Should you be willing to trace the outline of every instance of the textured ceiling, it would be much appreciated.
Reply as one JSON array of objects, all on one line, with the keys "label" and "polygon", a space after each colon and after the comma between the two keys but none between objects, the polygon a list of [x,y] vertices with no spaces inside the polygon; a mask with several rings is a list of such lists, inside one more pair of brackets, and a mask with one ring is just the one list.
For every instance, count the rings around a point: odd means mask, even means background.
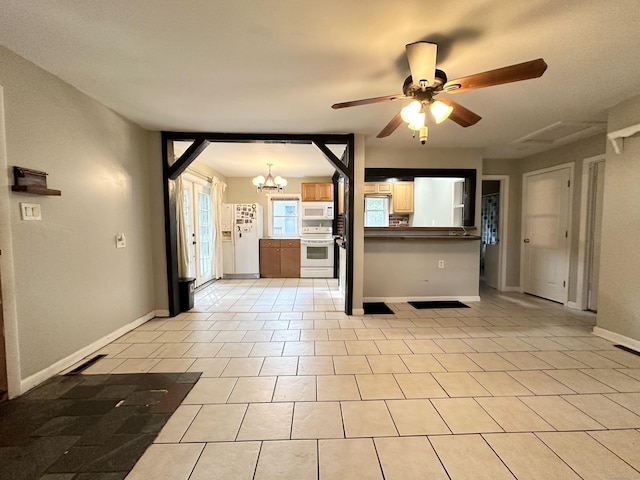
[{"label": "textured ceiling", "polygon": [[[354,133],[366,135],[367,144],[415,148],[470,147],[483,148],[486,157],[519,157],[551,147],[527,142],[514,145],[514,141],[559,122],[606,121],[606,109],[640,91],[640,61],[636,52],[640,41],[640,3],[636,0],[527,0],[451,0],[443,3],[426,0],[322,0],[225,0],[121,0],[97,1],[1,0],[0,43],[71,84],[145,128],[161,130],[260,133]],[[329,108],[335,102],[400,93],[403,80],[409,73],[403,46],[420,39],[439,43],[438,65],[450,79],[542,57],[550,67],[542,78],[463,93],[451,97],[484,118],[476,125],[465,129],[449,121],[431,128],[427,147],[422,147],[403,125],[386,140],[374,137],[404,103],[400,101],[336,110]]]}]

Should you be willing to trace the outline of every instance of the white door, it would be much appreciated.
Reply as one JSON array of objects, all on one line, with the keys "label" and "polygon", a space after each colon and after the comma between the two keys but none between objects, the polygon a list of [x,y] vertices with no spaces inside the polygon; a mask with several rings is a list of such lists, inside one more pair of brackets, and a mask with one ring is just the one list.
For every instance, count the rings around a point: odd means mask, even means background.
[{"label": "white door", "polygon": [[195,277],[197,287],[212,279],[213,229],[210,189],[206,186],[196,182],[185,180],[183,184],[185,226],[189,247],[189,276]]},{"label": "white door", "polygon": [[524,292],[562,303],[567,302],[567,291],[569,256],[569,220],[571,167],[563,167],[525,174],[523,178],[522,255],[522,286]]}]

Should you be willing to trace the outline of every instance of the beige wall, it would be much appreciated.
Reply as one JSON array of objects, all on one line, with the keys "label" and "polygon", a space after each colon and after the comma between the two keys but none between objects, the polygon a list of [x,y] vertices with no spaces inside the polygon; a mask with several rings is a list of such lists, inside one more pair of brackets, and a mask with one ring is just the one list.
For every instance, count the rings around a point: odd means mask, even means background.
[{"label": "beige wall", "polygon": [[[479,242],[417,242],[409,247],[398,241],[365,240],[364,246],[363,289],[363,298],[400,297],[477,297],[479,286]],[[460,168],[477,170],[475,226],[479,226],[481,198],[482,157],[480,149],[397,148],[383,147],[366,148],[366,168]],[[406,256],[407,252],[414,252],[414,257],[419,259],[419,269],[408,268],[417,264],[405,261],[412,256]],[[445,260],[445,272],[437,268],[438,260]],[[389,270],[387,275],[379,274],[385,270],[385,264]],[[401,266],[399,270],[391,266]],[[400,288],[392,288],[393,284]]]},{"label": "beige wall", "polygon": [[[597,324],[599,328],[631,339],[636,344],[628,345],[637,348],[640,344],[640,254],[638,250],[638,241],[640,234],[640,136],[625,139],[622,154],[616,154],[611,145],[607,145],[603,207],[602,241]],[[608,130],[613,131],[640,123],[640,95],[616,106],[610,110]]]},{"label": "beige wall", "polygon": [[570,228],[571,232],[569,286],[569,302],[576,302],[576,293],[578,262],[580,210],[583,159],[605,153],[606,135],[601,134],[567,145],[521,159],[507,160],[484,160],[484,168],[483,173],[487,175],[509,175],[509,201],[507,275],[507,287],[519,287],[520,283],[521,220],[522,208],[522,176],[526,173],[568,163],[573,164],[574,171],[572,207]]},{"label": "beige wall", "polygon": [[[268,211],[267,197],[265,193],[257,192],[255,187],[252,183],[252,177],[227,177],[226,181],[227,186],[225,203],[256,203],[262,205],[264,210],[264,237],[268,236],[268,224],[266,216]],[[287,194],[301,194],[301,183],[326,182],[332,182],[331,177],[307,177],[303,178],[287,178],[288,185],[283,192]]]},{"label": "beige wall", "polygon": [[366,168],[448,168],[477,169],[477,175],[475,225],[479,226],[481,198],[481,179],[483,166],[481,149],[429,148],[403,148],[375,147],[366,149]]},{"label": "beige wall", "polygon": [[[1,165],[9,179],[13,165],[47,171],[49,187],[62,190],[61,198],[14,193],[0,197],[8,212],[7,223],[2,225],[7,248],[12,249],[13,275],[10,268],[2,271],[3,294],[12,288],[15,309],[10,318],[16,329],[10,340],[19,347],[20,380],[42,372],[105,336],[154,311],[158,302],[164,305],[162,287],[154,288],[155,278],[164,275],[164,265],[160,259],[162,248],[155,248],[162,222],[157,219],[163,201],[158,188],[150,189],[150,182],[159,179],[159,149],[150,147],[159,137],[142,129],[50,74],[0,46],[0,84],[3,88],[6,144],[6,164]],[[25,222],[20,219],[19,202],[40,203],[43,221]],[[115,249],[115,235],[120,232],[126,233],[127,245],[125,249]],[[160,262],[154,275],[154,261]]]}]

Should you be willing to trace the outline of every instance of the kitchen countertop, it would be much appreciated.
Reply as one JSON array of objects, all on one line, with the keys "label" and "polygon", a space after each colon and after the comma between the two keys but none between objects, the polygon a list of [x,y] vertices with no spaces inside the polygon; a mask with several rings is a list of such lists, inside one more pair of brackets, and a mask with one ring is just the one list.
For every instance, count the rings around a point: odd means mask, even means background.
[{"label": "kitchen countertop", "polygon": [[469,231],[475,231],[477,227],[376,227],[364,227],[364,238],[373,238],[386,239],[390,238],[397,239],[436,240],[479,240],[481,237],[475,234],[470,234]]}]

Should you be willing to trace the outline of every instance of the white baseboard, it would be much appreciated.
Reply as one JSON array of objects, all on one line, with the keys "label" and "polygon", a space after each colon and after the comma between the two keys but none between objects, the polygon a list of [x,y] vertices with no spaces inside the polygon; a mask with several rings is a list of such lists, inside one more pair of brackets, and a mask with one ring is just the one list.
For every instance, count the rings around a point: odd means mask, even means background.
[{"label": "white baseboard", "polygon": [[576,302],[569,301],[568,303],[567,301],[567,307],[573,309],[578,310],[582,310],[579,304]]},{"label": "white baseboard", "polygon": [[19,396],[50,378],[75,364],[84,358],[115,340],[125,334],[143,324],[156,316],[156,312],[152,311],[115,331],[97,340],[89,345],[62,359],[42,370],[20,381],[20,389]]},{"label": "white baseboard", "polygon": [[155,317],[170,317],[170,313],[168,309],[164,310],[164,309],[162,310],[155,310]]},{"label": "white baseboard", "polygon": [[640,341],[596,326],[593,329],[593,334],[600,337],[604,338],[613,342],[624,346],[640,352]]},{"label": "white baseboard", "polygon": [[364,310],[363,308],[357,309],[353,308],[352,311],[352,316],[360,316],[364,315]]},{"label": "white baseboard", "polygon": [[429,296],[425,297],[366,297],[362,300],[365,302],[377,302],[400,303],[405,303],[411,301],[450,301],[473,302],[480,301],[480,296]]}]

